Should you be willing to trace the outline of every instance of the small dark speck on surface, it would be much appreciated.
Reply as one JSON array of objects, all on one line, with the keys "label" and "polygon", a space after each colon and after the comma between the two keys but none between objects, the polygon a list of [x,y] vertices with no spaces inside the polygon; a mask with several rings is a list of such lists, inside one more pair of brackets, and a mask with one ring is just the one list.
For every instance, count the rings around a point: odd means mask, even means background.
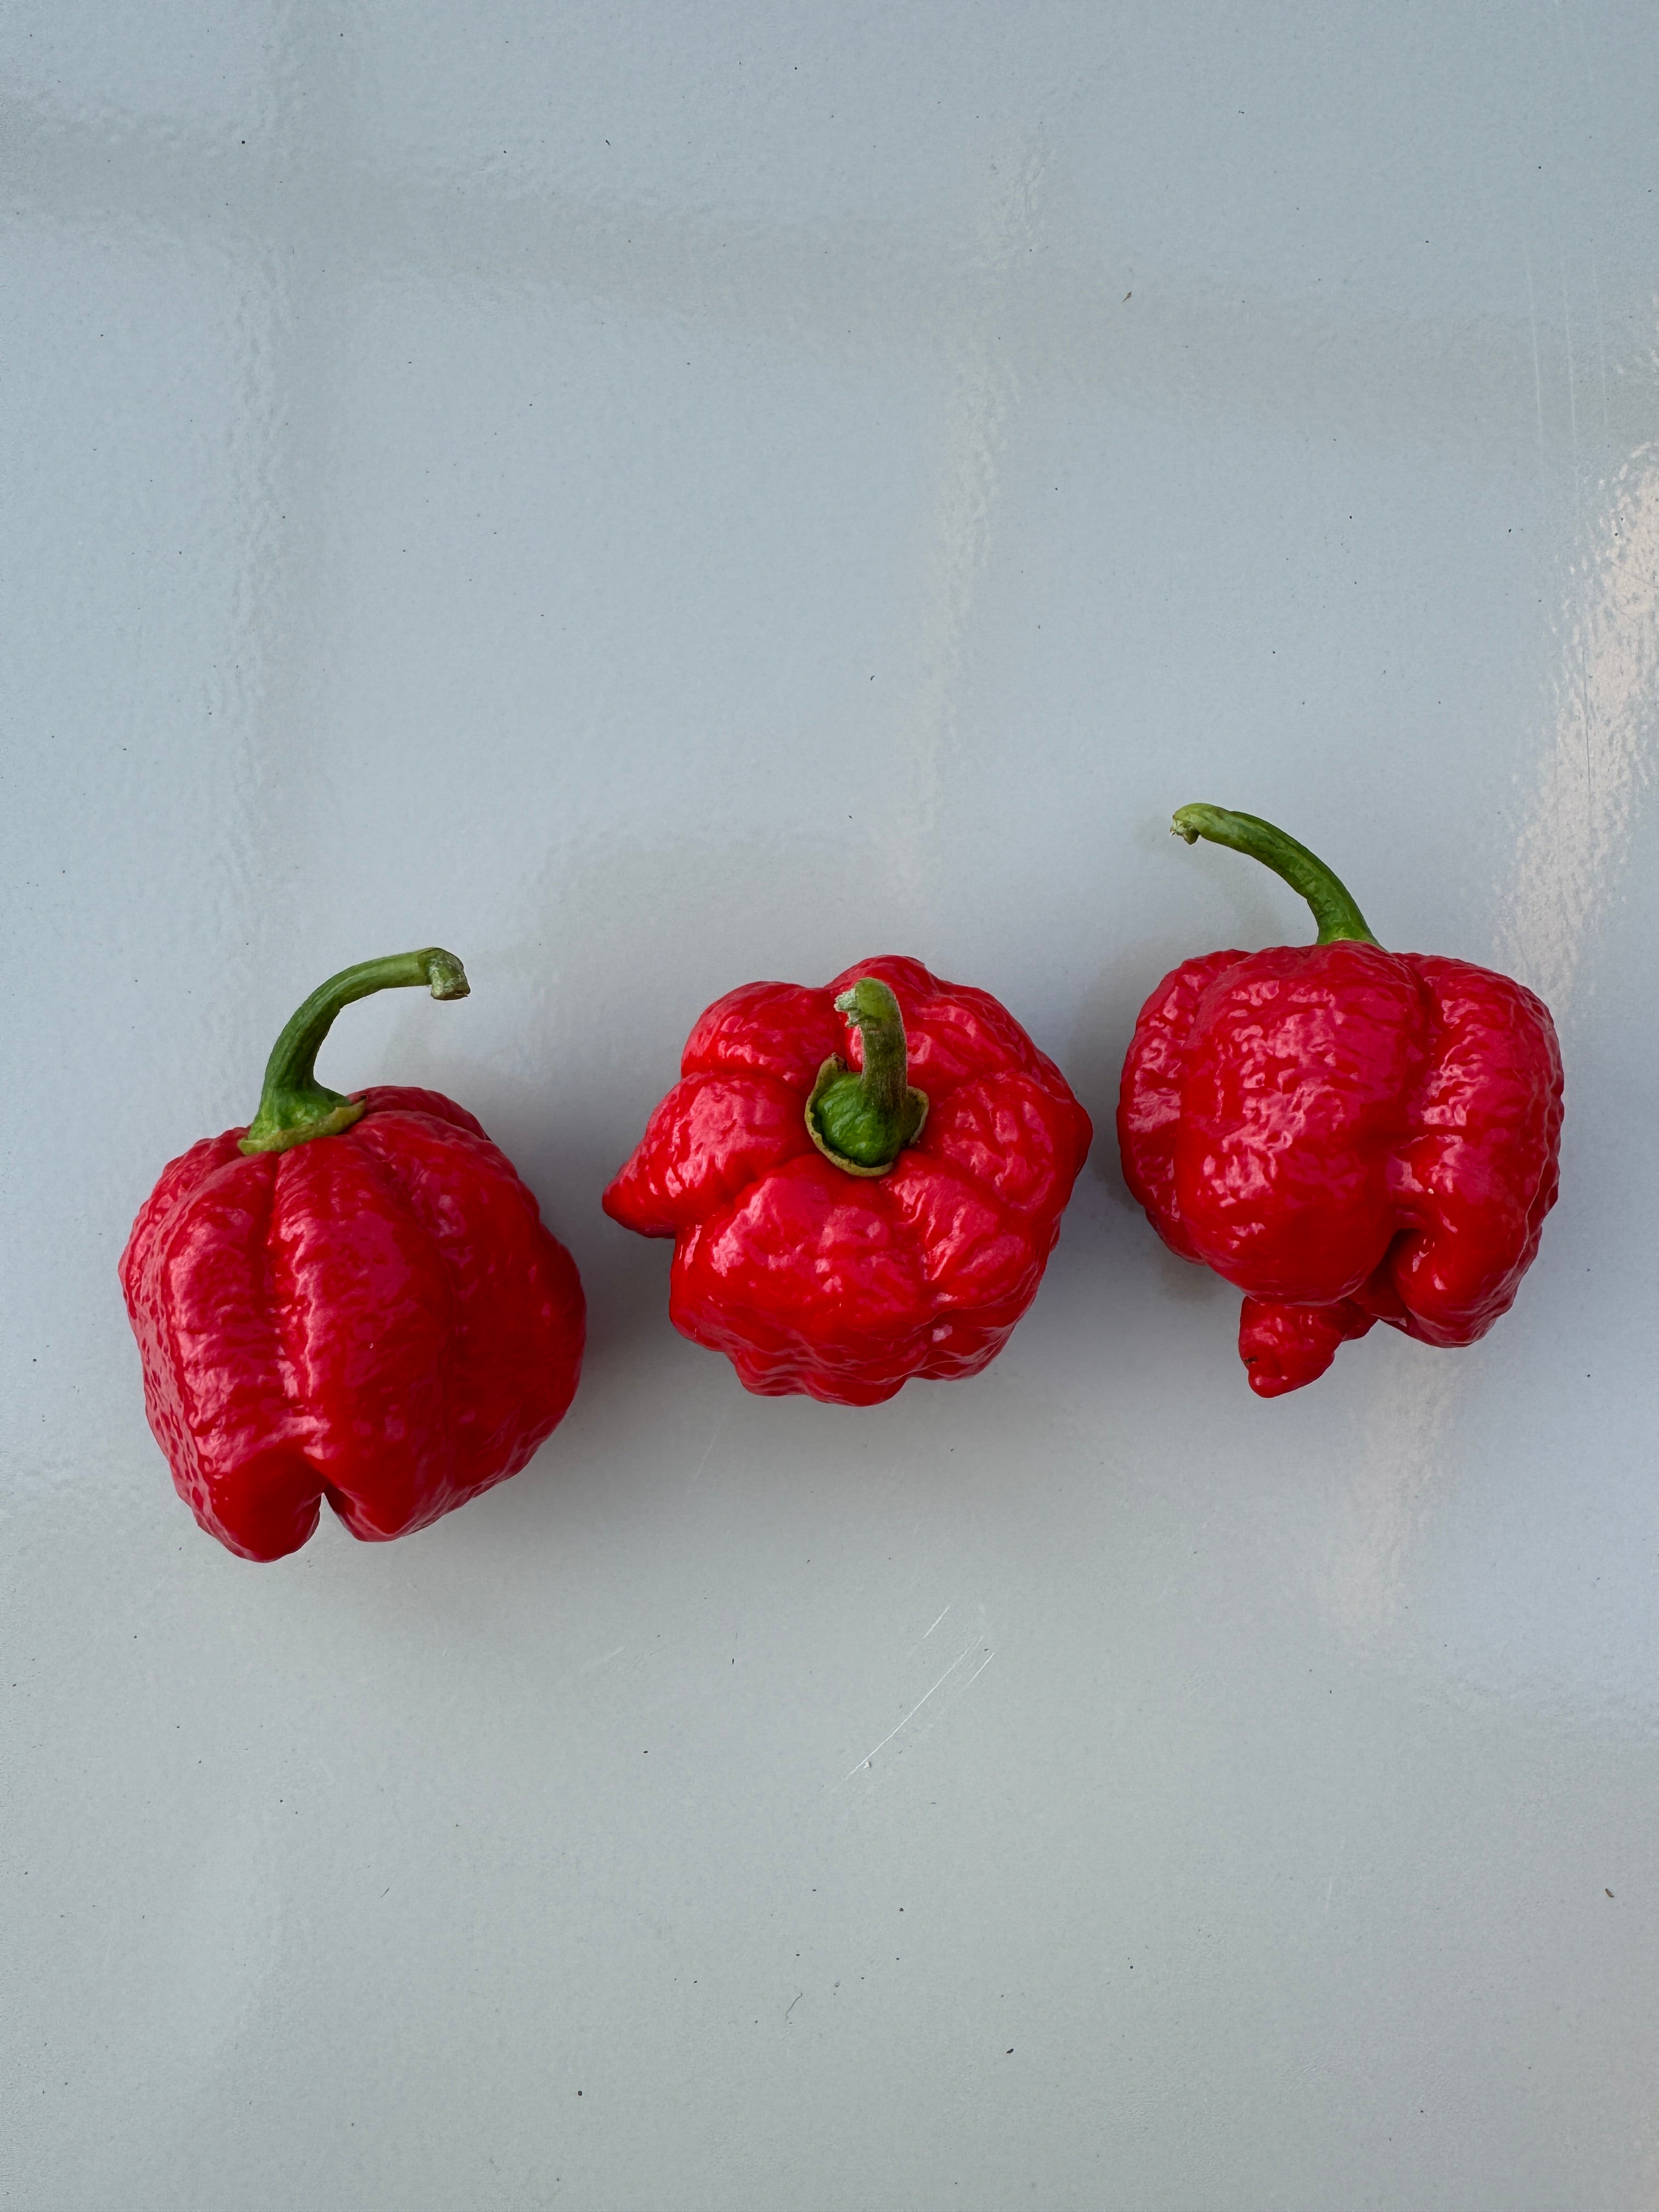
[{"label": "small dark speck on surface", "polygon": [[1614,1893],[1609,1889],[1605,1889],[1604,1893],[1610,1899],[1613,1899]]}]

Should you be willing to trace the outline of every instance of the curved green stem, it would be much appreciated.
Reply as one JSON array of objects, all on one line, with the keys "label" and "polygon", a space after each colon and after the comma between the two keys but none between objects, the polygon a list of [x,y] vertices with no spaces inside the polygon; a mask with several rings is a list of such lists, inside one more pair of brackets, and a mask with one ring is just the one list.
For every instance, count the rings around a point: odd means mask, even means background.
[{"label": "curved green stem", "polygon": [[332,976],[306,1000],[283,1030],[268,1061],[258,1112],[239,1145],[244,1155],[282,1150],[349,1127],[366,1110],[362,1102],[350,1100],[318,1083],[314,1073],[315,1058],[337,1014],[349,1003],[385,988],[423,985],[440,1000],[465,997],[470,988],[461,962],[446,950],[432,947],[357,964]]},{"label": "curved green stem", "polygon": [[908,1056],[902,1017],[895,995],[886,985],[872,977],[862,977],[834,1004],[861,1033],[863,1072],[852,1073],[836,1054],[823,1061],[805,1111],[808,1132],[817,1148],[847,1173],[877,1177],[890,1171],[900,1151],[919,1135],[929,1107],[926,1093],[908,1085]]},{"label": "curved green stem", "polygon": [[1333,871],[1304,847],[1272,823],[1254,816],[1204,804],[1183,805],[1172,817],[1172,831],[1191,845],[1201,837],[1248,854],[1273,870],[1308,902],[1318,928],[1316,942],[1321,945],[1340,941],[1377,942],[1352,897]]}]

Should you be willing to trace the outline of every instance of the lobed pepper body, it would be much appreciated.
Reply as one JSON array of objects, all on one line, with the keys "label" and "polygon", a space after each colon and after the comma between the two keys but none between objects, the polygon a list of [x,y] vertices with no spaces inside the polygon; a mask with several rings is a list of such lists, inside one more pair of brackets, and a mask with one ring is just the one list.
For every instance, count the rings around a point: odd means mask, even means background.
[{"label": "lobed pepper body", "polygon": [[422,1528],[522,1468],[568,1408],[580,1376],[585,1301],[573,1260],[541,1223],[535,1199],[470,1113],[434,1091],[386,1086],[358,1094],[367,1111],[349,1130],[283,1151],[242,1155],[240,1128],[201,1143],[167,1168],[136,1221],[119,1271],[143,1361],[147,1413],[180,1493],[203,1527],[244,1559],[270,1561],[300,1547],[314,1531],[324,1497],[355,1536],[380,1541]]},{"label": "lobed pepper body", "polygon": [[1167,1245],[1245,1291],[1239,1342],[1252,1389],[1270,1398],[1316,1379],[1340,1345],[1383,1321],[1431,1346],[1465,1346],[1480,1338],[1511,1304],[1557,1194],[1563,1087],[1559,1050],[1548,1010],[1532,992],[1504,975],[1452,958],[1388,951],[1369,937],[1355,933],[1310,946],[1218,951],[1182,964],[1162,981],[1143,1006],[1123,1069],[1117,1123],[1126,1181]]},{"label": "lobed pepper body", "polygon": [[[306,1003],[274,1055],[258,1121],[196,1145],[167,1167],[136,1219],[118,1272],[142,1362],[147,1414],[180,1494],[202,1527],[241,1558],[268,1562],[298,1549],[315,1530],[324,1498],[356,1537],[381,1541],[416,1530],[520,1470],[568,1409],[579,1378],[585,1333],[585,1303],[574,1261],[542,1224],[534,1197],[470,1113],[434,1091],[379,1086],[344,1099],[315,1084],[310,1061],[337,1005],[386,983],[431,980],[434,956],[424,953],[345,972]],[[464,995],[459,963],[450,962],[434,995]]]},{"label": "lobed pepper body", "polygon": [[[985,992],[939,981],[916,961],[889,956],[861,963],[820,990],[770,981],[749,984],[715,1001],[694,1025],[682,1059],[682,1079],[653,1111],[640,1146],[603,1195],[606,1213],[638,1233],[675,1239],[669,1314],[682,1334],[728,1355],[746,1388],[765,1395],[801,1392],[833,1404],[872,1405],[890,1398],[910,1378],[971,1376],[994,1358],[1034,1297],[1093,1132],[1064,1078],[1006,1009]],[[898,1076],[911,1087],[904,1128],[916,1127],[888,1166],[870,1168],[840,1160],[809,1124],[808,1109],[843,1054],[853,1073],[866,1066],[861,1030],[836,1011],[872,981],[890,990],[903,1016]]]}]

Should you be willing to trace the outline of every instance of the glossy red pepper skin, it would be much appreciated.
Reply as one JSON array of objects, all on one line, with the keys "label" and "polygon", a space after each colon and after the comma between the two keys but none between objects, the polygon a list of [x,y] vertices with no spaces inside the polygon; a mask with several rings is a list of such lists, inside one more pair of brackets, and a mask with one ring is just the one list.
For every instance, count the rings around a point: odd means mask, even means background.
[{"label": "glossy red pepper skin", "polygon": [[1389,952],[1371,940],[1349,939],[1253,953],[1224,950],[1187,963],[1164,979],[1143,1006],[1123,1068],[1117,1124],[1126,1181],[1166,1244],[1246,1291],[1239,1340],[1252,1389],[1267,1398],[1304,1385],[1327,1369],[1339,1345],[1382,1320],[1431,1346],[1469,1345],[1510,1306],[1557,1194],[1563,1071],[1553,1024],[1540,1000],[1510,977],[1451,958]]},{"label": "glossy red pepper skin", "polygon": [[[469,1112],[433,1091],[379,1086],[344,1098],[316,1085],[310,1065],[337,1006],[372,988],[431,979],[431,953],[371,963],[333,979],[302,1008],[277,1046],[257,1123],[199,1143],[166,1168],[136,1219],[118,1272],[142,1358],[147,1415],[182,1497],[204,1529],[243,1559],[269,1562],[300,1548],[315,1529],[325,1498],[356,1537],[382,1541],[422,1528],[520,1469],[568,1409],[579,1377],[586,1325],[582,1290],[573,1259],[542,1224],[534,1197]],[[441,953],[434,996],[465,995],[460,963]]]},{"label": "glossy red pepper skin", "polygon": [[[675,1238],[669,1315],[682,1334],[729,1356],[746,1389],[765,1395],[801,1392],[832,1404],[869,1406],[890,1398],[911,1377],[952,1378],[978,1373],[995,1355],[1034,1297],[1093,1132],[1063,1077],[1006,1009],[984,992],[939,981],[915,960],[887,956],[861,963],[820,990],[775,982],[750,983],[714,1002],[695,1024],[682,1057],[682,1079],[654,1110],[639,1147],[603,1195],[611,1218],[643,1235]],[[860,1036],[835,1009],[835,999],[865,977],[887,985],[902,1009],[909,1084],[927,1097],[926,1122],[884,1174],[852,1175],[813,1144],[805,1112],[823,1063],[835,1054],[861,1067]]]}]

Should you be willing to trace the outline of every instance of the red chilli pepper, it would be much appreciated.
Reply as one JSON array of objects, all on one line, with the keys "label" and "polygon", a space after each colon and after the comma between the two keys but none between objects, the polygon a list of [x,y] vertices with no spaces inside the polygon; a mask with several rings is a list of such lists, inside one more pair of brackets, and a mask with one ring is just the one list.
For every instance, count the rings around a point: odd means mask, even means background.
[{"label": "red chilli pepper", "polygon": [[670,1319],[691,1340],[727,1354],[746,1388],[765,1395],[801,1392],[833,1404],[870,1405],[891,1398],[908,1378],[970,1376],[994,1358],[1034,1296],[1093,1132],[1062,1075],[997,1000],[981,991],[939,981],[916,961],[888,957],[860,963],[821,989],[757,981],[730,993],[704,1012],[687,1040],[680,1080],[654,1110],[638,1149],[604,1194],[605,1211],[626,1228],[675,1240]]},{"label": "red chilli pepper", "polygon": [[467,995],[461,963],[434,948],[354,966],[328,981],[298,1009],[272,1053],[255,1122],[200,1143],[167,1166],[137,1218],[119,1270],[143,1360],[147,1413],[179,1491],[203,1528],[243,1559],[272,1561],[307,1542],[325,1498],[356,1537],[382,1541],[422,1528],[521,1468],[568,1410],[580,1373],[586,1310],[575,1263],[542,1224],[533,1196],[471,1115],[438,1092],[381,1086],[345,1098],[317,1083],[313,1064],[334,1018],[346,1004],[382,988],[427,984],[435,1000]]},{"label": "red chilli pepper", "polygon": [[1176,812],[1172,828],[1190,844],[1201,836],[1259,859],[1307,899],[1319,929],[1314,946],[1218,951],[1185,963],[1165,977],[1142,1007],[1123,1071],[1117,1124],[1127,1182],[1167,1245],[1245,1291],[1238,1345],[1253,1391],[1270,1398],[1311,1382],[1329,1366],[1339,1345],[1383,1321],[1431,1346],[1464,1346],[1480,1338],[1511,1304],[1557,1194],[1563,1070],[1551,1015],[1534,994],[1505,976],[1455,959],[1385,951],[1333,872],[1283,831],[1255,817],[1199,804]]}]

